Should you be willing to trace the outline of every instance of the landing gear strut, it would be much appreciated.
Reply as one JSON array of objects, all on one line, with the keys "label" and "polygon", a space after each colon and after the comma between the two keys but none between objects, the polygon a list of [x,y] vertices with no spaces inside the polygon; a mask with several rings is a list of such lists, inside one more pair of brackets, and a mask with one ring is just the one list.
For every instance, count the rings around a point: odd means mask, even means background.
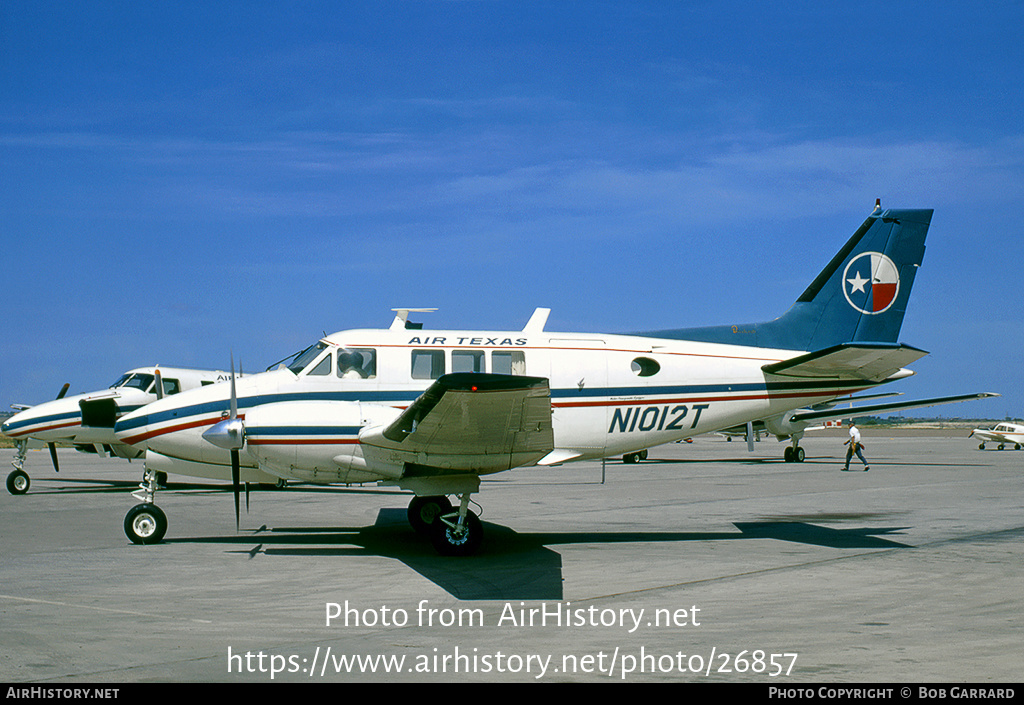
[{"label": "landing gear strut", "polygon": [[161,474],[146,468],[139,490],[131,495],[142,502],[131,508],[126,515],[124,522],[124,529],[127,537],[135,544],[155,544],[162,540],[167,530],[167,521],[166,516],[162,510],[154,504],[156,491],[160,485],[158,476]]}]

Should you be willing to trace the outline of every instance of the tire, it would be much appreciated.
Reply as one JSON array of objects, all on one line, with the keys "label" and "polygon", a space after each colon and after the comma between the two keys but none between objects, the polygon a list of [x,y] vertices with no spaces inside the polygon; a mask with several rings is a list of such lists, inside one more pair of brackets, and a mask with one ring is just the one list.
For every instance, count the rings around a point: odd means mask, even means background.
[{"label": "tire", "polygon": [[416,496],[410,503],[407,513],[407,517],[410,524],[417,533],[423,535],[430,535],[432,527],[438,516],[450,513],[453,507],[447,496],[441,496]]},{"label": "tire", "polygon": [[442,520],[435,521],[432,528],[432,538],[435,549],[441,556],[458,557],[473,556],[479,549],[482,543],[483,535],[482,523],[471,510],[466,516],[465,531],[460,534],[446,522]]},{"label": "tire", "polygon": [[163,511],[155,505],[150,503],[144,503],[132,507],[126,515],[124,522],[124,529],[127,537],[135,544],[144,545],[159,543],[165,535],[167,527],[167,519]]},{"label": "tire", "polygon": [[22,495],[28,492],[31,482],[29,476],[23,470],[14,470],[7,476],[7,489],[13,495]]}]

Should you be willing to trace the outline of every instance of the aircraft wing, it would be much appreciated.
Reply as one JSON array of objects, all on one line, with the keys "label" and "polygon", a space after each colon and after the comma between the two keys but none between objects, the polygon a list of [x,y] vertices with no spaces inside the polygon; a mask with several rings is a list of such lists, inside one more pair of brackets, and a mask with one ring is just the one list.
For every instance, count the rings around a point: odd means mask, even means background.
[{"label": "aircraft wing", "polygon": [[402,474],[490,473],[536,462],[550,453],[554,447],[549,383],[547,379],[512,375],[469,373],[443,375],[388,426],[366,429],[359,437],[368,464],[381,463],[404,466]]},{"label": "aircraft wing", "polygon": [[905,366],[926,355],[925,351],[901,344],[882,344],[848,343],[801,355],[790,359],[765,365],[761,368],[767,373],[785,376],[808,378],[825,377],[862,380],[878,383],[884,381]]},{"label": "aircraft wing", "polygon": [[844,418],[912,409],[975,400],[1001,396],[995,393],[976,393],[970,394],[931,398],[914,401],[896,402],[855,407],[849,407],[844,409],[836,408],[824,411],[809,411],[797,412],[788,419],[793,422],[804,422]]}]

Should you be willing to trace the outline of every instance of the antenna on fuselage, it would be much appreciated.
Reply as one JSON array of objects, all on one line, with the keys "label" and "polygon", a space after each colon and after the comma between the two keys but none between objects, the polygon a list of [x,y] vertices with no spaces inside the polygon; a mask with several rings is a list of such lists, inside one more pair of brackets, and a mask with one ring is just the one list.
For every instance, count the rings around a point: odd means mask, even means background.
[{"label": "antenna on fuselage", "polygon": [[408,320],[409,313],[415,312],[418,313],[429,313],[436,312],[438,308],[396,308],[391,310],[397,314],[390,327],[390,330],[396,330],[415,329],[422,328],[422,324],[410,323]]}]

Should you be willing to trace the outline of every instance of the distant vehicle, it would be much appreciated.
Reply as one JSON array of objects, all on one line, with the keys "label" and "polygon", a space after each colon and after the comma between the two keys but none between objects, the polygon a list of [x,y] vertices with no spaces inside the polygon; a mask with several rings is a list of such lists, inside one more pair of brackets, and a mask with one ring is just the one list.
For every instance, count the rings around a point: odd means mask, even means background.
[{"label": "distant vehicle", "polygon": [[974,429],[969,437],[976,437],[980,439],[979,449],[984,450],[987,442],[998,443],[997,448],[1003,450],[1007,444],[1013,444],[1014,450],[1020,450],[1024,441],[1024,425],[1008,423],[1000,423],[989,429]]}]

